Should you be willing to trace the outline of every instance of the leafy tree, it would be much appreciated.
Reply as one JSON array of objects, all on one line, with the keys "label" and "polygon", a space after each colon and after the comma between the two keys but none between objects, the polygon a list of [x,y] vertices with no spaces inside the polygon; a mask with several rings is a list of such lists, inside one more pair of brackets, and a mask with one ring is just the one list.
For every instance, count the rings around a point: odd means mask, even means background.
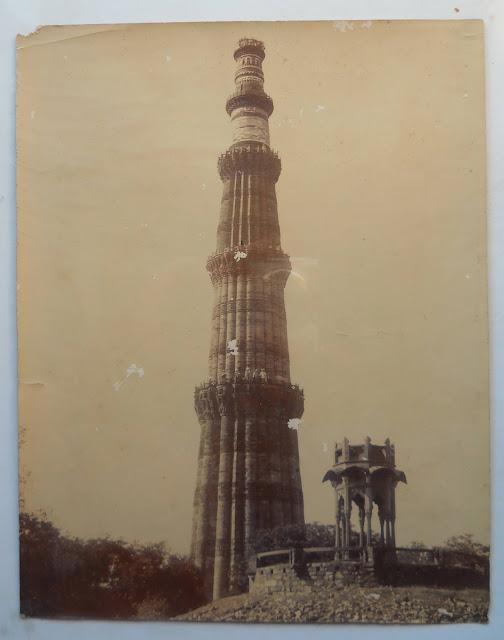
[{"label": "leafy tree", "polygon": [[484,545],[474,539],[473,534],[466,533],[460,535],[452,536],[446,540],[444,547],[447,550],[465,554],[472,554],[481,557],[488,557],[490,552],[490,548],[488,545]]},{"label": "leafy tree", "polygon": [[292,547],[329,547],[334,546],[335,538],[335,526],[315,522],[302,525],[287,525],[265,530],[260,530],[256,538],[255,549],[256,553],[278,549],[286,549]]},{"label": "leafy tree", "polygon": [[155,617],[171,617],[204,604],[202,573],[185,557],[168,553],[162,544],[145,546],[128,544],[107,538],[87,540],[65,536],[44,516],[22,513],[20,517],[20,566],[21,612],[28,616],[57,617],[129,618],[147,615],[155,609]]}]

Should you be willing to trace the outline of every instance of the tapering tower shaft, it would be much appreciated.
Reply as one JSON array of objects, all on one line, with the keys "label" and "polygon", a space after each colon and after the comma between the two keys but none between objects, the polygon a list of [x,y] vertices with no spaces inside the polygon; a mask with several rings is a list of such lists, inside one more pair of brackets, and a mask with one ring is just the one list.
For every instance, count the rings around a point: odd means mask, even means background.
[{"label": "tapering tower shaft", "polygon": [[233,144],[219,159],[218,166],[223,188],[216,250],[208,259],[207,266],[214,290],[208,381],[195,390],[195,404],[202,430],[195,497],[191,554],[196,563],[204,568],[208,591],[216,598],[247,589],[247,562],[253,551],[257,531],[282,525],[305,523],[296,430],[289,429],[289,419],[302,417],[304,405],[303,392],[291,383],[284,295],[284,288],[291,269],[289,257],[282,251],[275,188],[281,169],[279,157],[270,149],[268,119],[273,110],[272,99],[264,92],[262,64],[265,56],[263,44],[257,40],[241,39],[234,55],[237,65],[235,76],[236,89],[225,104],[233,126]]}]

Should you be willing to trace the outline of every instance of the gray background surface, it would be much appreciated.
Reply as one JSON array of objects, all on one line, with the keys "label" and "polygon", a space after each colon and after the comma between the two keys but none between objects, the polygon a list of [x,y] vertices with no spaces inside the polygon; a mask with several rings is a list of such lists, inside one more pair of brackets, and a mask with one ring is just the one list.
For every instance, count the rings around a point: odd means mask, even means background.
[{"label": "gray background surface", "polygon": [[[211,3],[200,0],[187,5],[169,0],[107,0],[3,0],[0,15],[0,79],[3,89],[0,98],[0,185],[0,492],[0,638],[44,638],[57,640],[65,638],[200,638],[253,637],[257,636],[295,638],[314,633],[319,637],[420,637],[495,638],[501,635],[498,630],[504,621],[503,604],[503,551],[498,542],[504,538],[503,494],[504,466],[500,453],[504,450],[504,398],[500,391],[504,386],[504,296],[502,283],[504,278],[504,108],[504,4],[498,0],[480,0],[461,2],[442,0],[354,0],[350,3],[343,0],[279,1],[256,0],[246,4],[222,0]],[[488,177],[489,286],[490,298],[492,443],[492,601],[489,626],[397,627],[328,626],[218,625],[214,624],[55,622],[18,619],[17,516],[17,461],[15,277],[15,37],[17,33],[29,33],[41,24],[77,24],[88,23],[247,20],[381,19],[484,19],[486,26]]]}]

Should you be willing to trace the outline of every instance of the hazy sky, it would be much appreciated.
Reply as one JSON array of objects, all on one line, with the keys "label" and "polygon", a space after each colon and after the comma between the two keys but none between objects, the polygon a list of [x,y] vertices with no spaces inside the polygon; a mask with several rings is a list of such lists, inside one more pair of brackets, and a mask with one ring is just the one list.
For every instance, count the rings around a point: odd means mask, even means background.
[{"label": "hazy sky", "polygon": [[188,552],[200,428],[193,409],[193,389],[207,374],[212,292],[204,261],[214,249],[221,190],[215,161],[231,142],[231,126],[223,105],[233,89],[234,47],[240,36],[261,38],[266,44],[265,88],[276,104],[270,123],[272,145],[281,155],[283,169],[277,187],[282,244],[294,263],[286,294],[292,379],[305,388],[306,408],[299,433],[306,520],[333,522],[333,491],[320,480],[332,462],[333,441],[391,438],[409,484],[397,487],[397,543],[419,540],[432,545],[458,533],[471,532],[485,542],[489,537],[488,379],[486,297],[483,40],[481,23],[472,21],[432,22],[197,24],[50,28],[18,41],[18,140],[20,403],[26,509],[43,509],[58,526],[75,535],[121,537],[128,540],[165,541],[175,551]]}]

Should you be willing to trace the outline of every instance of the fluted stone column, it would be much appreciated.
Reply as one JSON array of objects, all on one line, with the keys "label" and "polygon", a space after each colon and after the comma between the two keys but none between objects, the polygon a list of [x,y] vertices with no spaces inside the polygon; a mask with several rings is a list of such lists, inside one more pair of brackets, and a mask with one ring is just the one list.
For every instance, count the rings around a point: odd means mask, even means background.
[{"label": "fluted stone column", "polygon": [[363,507],[359,507],[359,546],[362,547],[364,546],[364,530],[365,514],[364,509]]},{"label": "fluted stone column", "polygon": [[237,593],[241,591],[243,586],[244,554],[244,537],[245,503],[244,499],[245,487],[244,469],[245,465],[245,422],[243,412],[238,408],[235,419],[234,430],[233,472],[232,479],[231,504],[231,546],[230,569],[230,591]]},{"label": "fluted stone column", "polygon": [[257,433],[255,417],[255,412],[251,406],[245,418],[245,506],[244,528],[245,550],[247,561],[253,551],[253,547],[257,525],[257,470],[258,465],[257,454]]},{"label": "fluted stone column", "polygon": [[366,542],[368,546],[372,544],[372,514],[373,506],[372,489],[368,484],[366,487],[365,502],[366,528]]},{"label": "fluted stone column", "polygon": [[221,422],[219,480],[217,506],[215,551],[213,593],[214,600],[226,596],[229,590],[229,583],[231,546],[231,506],[234,439],[234,417],[226,406],[222,415]]},{"label": "fluted stone column", "polygon": [[201,531],[203,524],[201,511],[202,503],[202,498],[201,494],[203,490],[202,485],[202,472],[203,452],[205,439],[204,428],[204,422],[202,425],[198,454],[198,459],[196,485],[193,502],[193,519],[191,537],[191,541],[190,554],[197,565],[202,566],[204,558],[201,543],[202,536]]},{"label": "fluted stone column", "polygon": [[340,501],[340,497],[337,491],[335,491],[335,547],[336,551],[335,556],[336,559],[340,559],[340,548],[344,545],[342,544],[341,529],[341,518]]},{"label": "fluted stone column", "polygon": [[230,347],[230,342],[236,339],[236,328],[237,322],[236,311],[237,279],[235,274],[231,274],[228,279],[227,300],[226,338],[225,372],[228,382],[233,377],[235,366],[235,356],[233,351]]},{"label": "fluted stone column", "polygon": [[221,382],[222,377],[225,373],[226,354],[227,344],[227,301],[228,289],[229,273],[223,272],[221,277],[220,292],[219,315],[220,313],[219,324],[218,360],[217,376],[219,382]]},{"label": "fluted stone column", "polygon": [[396,518],[395,497],[395,486],[391,493],[391,511],[390,515],[391,529],[391,544],[394,548],[396,544],[395,537],[395,522]]},{"label": "fluted stone column", "polygon": [[255,317],[254,313],[255,299],[255,279],[252,274],[247,273],[246,304],[246,319],[245,342],[245,368],[249,368],[252,374],[253,370],[255,367],[255,328],[254,323]]},{"label": "fluted stone column", "polygon": [[281,449],[283,420],[279,420],[277,415],[270,415],[267,425],[271,435],[270,471],[271,493],[270,511],[271,515],[271,527],[277,527],[284,525],[283,514],[283,488],[282,465],[282,456],[284,453]]},{"label": "fluted stone column", "polygon": [[245,272],[241,268],[237,273],[236,296],[236,303],[235,307],[236,317],[236,328],[237,350],[237,354],[235,358],[235,370],[238,372],[244,372],[245,366],[245,351],[246,329],[246,310],[247,306],[246,289],[247,284]]},{"label": "fluted stone column", "polygon": [[208,436],[205,449],[206,455],[203,462],[202,485],[205,489],[202,494],[204,504],[201,511],[204,561],[202,566],[205,570],[204,580],[205,584],[205,592],[210,595],[213,591],[214,559],[215,546],[219,479],[221,423],[219,414],[214,412],[209,423]]},{"label": "fluted stone column", "polygon": [[220,287],[215,284],[214,287],[214,298],[211,322],[211,327],[210,346],[208,362],[209,377],[215,380],[217,375],[218,365],[218,351],[220,322],[220,313],[219,309],[221,292]]}]

